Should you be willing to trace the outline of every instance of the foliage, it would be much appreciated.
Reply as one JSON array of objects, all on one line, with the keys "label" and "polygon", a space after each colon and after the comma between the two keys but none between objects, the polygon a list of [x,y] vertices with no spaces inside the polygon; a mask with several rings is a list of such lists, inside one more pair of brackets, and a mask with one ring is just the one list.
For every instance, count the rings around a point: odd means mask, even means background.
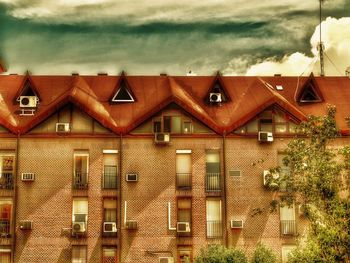
[{"label": "foliage", "polygon": [[227,248],[221,245],[211,245],[205,248],[202,248],[199,254],[195,259],[195,263],[248,263],[247,259],[245,255],[242,251],[231,248]]},{"label": "foliage", "polygon": [[[274,181],[278,186],[269,190],[275,191],[284,190],[279,196],[279,205],[301,204],[305,215],[309,221],[309,230],[307,242],[299,247],[298,251],[294,253],[290,262],[345,262],[349,260],[350,250],[350,200],[341,195],[341,191],[349,193],[350,147],[345,147],[338,152],[329,146],[333,139],[339,136],[335,120],[336,107],[329,107],[327,115],[323,117],[311,116],[304,122],[299,125],[298,136],[289,143],[283,163],[291,169],[287,172],[281,173],[279,178]],[[281,167],[271,169],[271,173],[281,171]],[[276,199],[273,203],[276,207]]]},{"label": "foliage", "polygon": [[257,246],[252,258],[252,263],[275,263],[277,262],[277,258],[273,251],[272,250],[261,243],[260,242]]}]

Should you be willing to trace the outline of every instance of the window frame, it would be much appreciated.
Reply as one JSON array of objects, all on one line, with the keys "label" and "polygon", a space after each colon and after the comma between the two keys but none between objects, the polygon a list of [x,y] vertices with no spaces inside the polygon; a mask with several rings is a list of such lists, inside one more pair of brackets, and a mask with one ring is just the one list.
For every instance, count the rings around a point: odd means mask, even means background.
[{"label": "window frame", "polygon": [[[83,262],[82,263],[87,263],[88,261],[87,257],[88,253],[88,250],[87,245],[72,245],[71,250],[71,263],[76,263],[76,261],[74,260],[80,260],[77,262],[81,263],[81,260],[83,260]],[[84,258],[82,259],[81,258],[75,259],[73,258],[74,249],[78,249],[79,247],[79,249],[84,248],[85,252],[84,254]],[[80,254],[79,252],[79,256],[81,256]]]},{"label": "window frame", "polygon": [[[89,152],[84,150],[80,150],[78,151],[74,151],[73,158],[73,181],[72,183],[73,189],[79,190],[80,189],[86,189],[88,188],[89,180],[89,170],[90,162],[89,164],[90,159],[89,156]],[[77,187],[76,180],[77,175],[76,174],[77,170],[76,169],[77,164],[76,157],[87,157],[86,164],[86,184],[81,187]]]}]

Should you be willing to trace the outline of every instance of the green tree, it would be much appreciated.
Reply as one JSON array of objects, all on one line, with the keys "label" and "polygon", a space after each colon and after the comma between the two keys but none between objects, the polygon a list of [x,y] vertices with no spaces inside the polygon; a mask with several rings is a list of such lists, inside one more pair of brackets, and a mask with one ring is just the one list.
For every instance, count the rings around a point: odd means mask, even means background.
[{"label": "green tree", "polygon": [[205,248],[202,248],[199,254],[195,259],[195,263],[247,263],[247,259],[245,255],[242,251],[231,248],[227,248],[221,245],[211,245]]},{"label": "green tree", "polygon": [[291,256],[289,262],[349,262],[350,248],[350,204],[348,196],[349,192],[350,147],[346,146],[339,150],[335,150],[331,146],[334,139],[339,137],[335,119],[336,107],[328,107],[328,114],[322,117],[310,116],[307,121],[299,124],[298,136],[289,142],[286,152],[286,156],[282,162],[290,168],[290,172],[283,172],[280,167],[271,170],[271,174],[280,172],[280,178],[269,177],[270,190],[277,191],[284,189],[280,194],[278,199],[272,202],[274,208],[280,205],[300,204],[309,222],[309,230],[307,238]]},{"label": "green tree", "polygon": [[263,244],[262,243],[258,243],[258,244],[252,258],[251,262],[254,263],[275,263],[277,262],[277,258],[275,254],[271,249],[267,247]]}]

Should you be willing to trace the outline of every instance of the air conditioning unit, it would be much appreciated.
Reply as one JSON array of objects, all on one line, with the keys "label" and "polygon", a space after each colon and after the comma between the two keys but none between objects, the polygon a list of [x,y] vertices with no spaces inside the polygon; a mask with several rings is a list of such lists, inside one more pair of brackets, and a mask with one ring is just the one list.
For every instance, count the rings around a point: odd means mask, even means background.
[{"label": "air conditioning unit", "polygon": [[277,173],[273,173],[271,174],[269,170],[264,170],[263,173],[263,185],[266,186],[267,184],[267,176],[272,176],[273,179],[278,179],[279,177],[279,173],[275,172]]},{"label": "air conditioning unit", "polygon": [[177,222],[177,232],[180,233],[189,233],[191,231],[190,228],[190,223],[188,222]]},{"label": "air conditioning unit", "polygon": [[243,227],[243,220],[231,220],[230,223],[231,229],[242,229]]},{"label": "air conditioning unit", "polygon": [[86,230],[86,223],[84,222],[74,222],[73,225],[72,229],[73,233],[84,233]]},{"label": "air conditioning unit", "polygon": [[134,182],[138,181],[138,174],[136,173],[127,173],[126,176],[126,181],[130,182]]},{"label": "air conditioning unit", "polygon": [[70,131],[70,123],[56,123],[56,132],[61,133],[71,132]]},{"label": "air conditioning unit", "polygon": [[222,94],[220,93],[210,93],[209,100],[210,102],[214,103],[218,103],[222,102]]},{"label": "air conditioning unit", "polygon": [[116,223],[114,222],[104,222],[103,225],[103,232],[108,233],[113,233],[117,232],[117,230]]},{"label": "air conditioning unit", "polygon": [[20,96],[20,107],[23,108],[33,108],[37,107],[38,98],[35,96]]},{"label": "air conditioning unit", "polygon": [[273,142],[273,134],[271,132],[267,132],[261,131],[258,134],[258,140],[261,142]]},{"label": "air conditioning unit", "polygon": [[21,220],[19,223],[19,228],[22,230],[31,230],[33,227],[33,222],[30,220]]},{"label": "air conditioning unit", "polygon": [[174,263],[174,258],[172,257],[159,257],[159,263]]},{"label": "air conditioning unit", "polygon": [[21,180],[24,181],[34,181],[35,179],[35,173],[22,173],[21,176]]},{"label": "air conditioning unit", "polygon": [[127,220],[125,223],[125,225],[126,229],[133,230],[137,229],[138,227],[137,221],[135,220]]},{"label": "air conditioning unit", "polygon": [[170,142],[170,134],[168,133],[155,133],[155,143],[162,144],[166,144]]}]

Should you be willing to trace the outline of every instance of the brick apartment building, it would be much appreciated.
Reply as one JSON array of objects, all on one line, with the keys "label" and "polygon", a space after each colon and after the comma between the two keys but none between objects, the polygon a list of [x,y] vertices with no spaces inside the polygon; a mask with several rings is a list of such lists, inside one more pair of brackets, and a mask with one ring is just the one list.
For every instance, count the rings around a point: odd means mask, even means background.
[{"label": "brick apartment building", "polygon": [[[107,76],[33,76],[27,75],[0,75],[0,263],[59,262],[150,262],[184,262],[185,257],[193,258],[203,246],[216,243],[239,248],[250,254],[259,240],[269,246],[284,260],[295,244],[296,238],[304,232],[305,221],[297,206],[280,208],[277,212],[256,213],[257,208],[267,208],[273,196],[264,186],[264,172],[273,166],[282,165],[283,151],[294,134],[296,125],[307,118],[308,114],[321,115],[326,113],[326,104],[337,106],[336,116],[341,135],[335,142],[335,146],[349,143],[349,129],[346,120],[350,113],[350,79],[345,77],[224,77],[219,75],[202,77],[142,76]],[[284,172],[288,172],[288,167],[282,167]]]}]

